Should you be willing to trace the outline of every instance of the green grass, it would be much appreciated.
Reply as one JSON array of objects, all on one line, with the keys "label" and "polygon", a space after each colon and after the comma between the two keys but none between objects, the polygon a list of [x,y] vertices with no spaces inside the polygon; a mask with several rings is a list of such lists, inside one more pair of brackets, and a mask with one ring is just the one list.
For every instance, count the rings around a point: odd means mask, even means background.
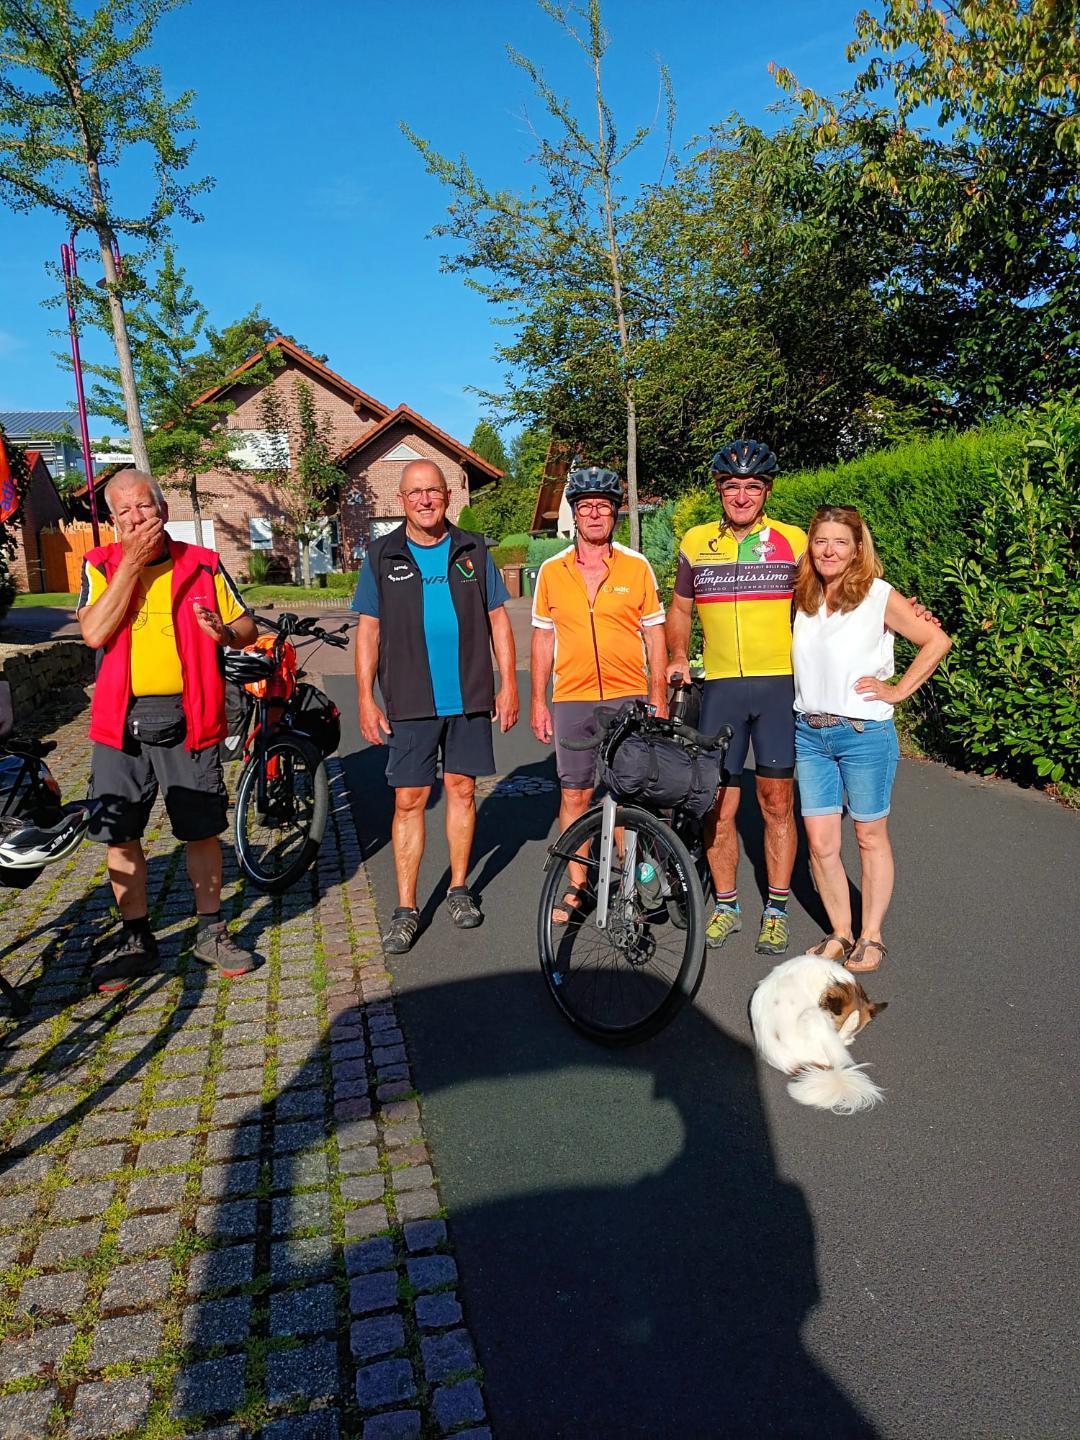
[{"label": "green grass", "polygon": [[350,600],[355,589],[358,572],[327,573],[325,587],[315,584],[308,588],[300,585],[261,584],[257,585],[248,584],[240,587],[241,593],[249,604],[260,604],[269,602],[284,603],[300,607],[308,597],[316,601],[333,597]]},{"label": "green grass", "polygon": [[43,607],[73,609],[77,599],[77,593],[49,592],[42,593],[21,593],[16,595],[12,602],[12,609]]}]

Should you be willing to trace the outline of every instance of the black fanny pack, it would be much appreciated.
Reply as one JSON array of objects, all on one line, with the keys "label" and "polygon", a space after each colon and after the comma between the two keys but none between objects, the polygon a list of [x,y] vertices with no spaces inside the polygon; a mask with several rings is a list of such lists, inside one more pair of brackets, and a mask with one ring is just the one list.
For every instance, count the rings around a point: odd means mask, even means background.
[{"label": "black fanny pack", "polygon": [[128,712],[126,725],[128,736],[141,743],[158,746],[167,746],[179,743],[186,737],[186,723],[181,695],[167,696],[141,696],[134,699]]}]

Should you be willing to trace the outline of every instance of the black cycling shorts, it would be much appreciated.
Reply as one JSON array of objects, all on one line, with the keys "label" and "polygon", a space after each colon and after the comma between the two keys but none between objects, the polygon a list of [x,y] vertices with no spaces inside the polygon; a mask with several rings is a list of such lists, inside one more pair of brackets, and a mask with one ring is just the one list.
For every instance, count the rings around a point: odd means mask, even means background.
[{"label": "black cycling shorts", "polygon": [[742,773],[751,741],[753,745],[756,774],[765,778],[793,778],[795,769],[795,726],[793,676],[788,675],[707,680],[704,685],[699,728],[704,734],[714,734],[723,724],[732,727],[733,735],[725,761],[725,774],[735,778]]}]

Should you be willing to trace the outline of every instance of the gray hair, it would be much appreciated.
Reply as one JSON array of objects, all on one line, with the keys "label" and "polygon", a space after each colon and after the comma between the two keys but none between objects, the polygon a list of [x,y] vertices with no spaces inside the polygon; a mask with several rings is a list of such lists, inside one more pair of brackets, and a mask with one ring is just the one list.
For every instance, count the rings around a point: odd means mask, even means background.
[{"label": "gray hair", "polygon": [[435,460],[421,457],[407,462],[403,468],[399,483],[399,492],[400,492],[410,471],[420,466],[428,467],[438,474],[445,492],[449,494],[449,487],[444,473]]},{"label": "gray hair", "polygon": [[159,509],[164,510],[167,502],[159,484],[151,475],[129,468],[118,472],[107,483],[104,488],[104,497],[110,514],[114,514],[114,509],[111,492],[117,489],[127,488],[136,484],[145,484],[149,489]]}]

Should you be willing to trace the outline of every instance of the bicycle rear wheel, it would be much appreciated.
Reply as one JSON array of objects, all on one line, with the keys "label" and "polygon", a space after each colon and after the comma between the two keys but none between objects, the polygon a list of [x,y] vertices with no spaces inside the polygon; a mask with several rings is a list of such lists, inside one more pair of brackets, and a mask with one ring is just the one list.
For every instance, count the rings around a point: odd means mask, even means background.
[{"label": "bicycle rear wheel", "polygon": [[[666,1026],[681,1004],[696,992],[704,969],[704,908],[699,884],[688,849],[666,823],[646,810],[619,806],[615,824],[623,830],[622,842],[610,862],[610,887],[605,929],[598,928],[595,909],[600,875],[601,809],[592,810],[569,827],[553,846],[541,894],[538,916],[538,943],[542,971],[554,1003],[570,1024],[596,1042],[616,1047],[641,1041]],[[589,901],[564,926],[553,920],[571,884],[570,863],[584,868]],[[649,862],[656,874],[647,888],[629,870],[627,855],[633,850],[635,866]]]},{"label": "bicycle rear wheel", "polygon": [[264,752],[267,775],[265,807],[260,809],[257,782],[260,759],[257,752],[245,766],[237,790],[234,835],[238,861],[245,874],[260,888],[277,894],[292,885],[314,860],[323,837],[328,810],[328,781],[321,755],[308,740],[284,733],[271,741]]}]

